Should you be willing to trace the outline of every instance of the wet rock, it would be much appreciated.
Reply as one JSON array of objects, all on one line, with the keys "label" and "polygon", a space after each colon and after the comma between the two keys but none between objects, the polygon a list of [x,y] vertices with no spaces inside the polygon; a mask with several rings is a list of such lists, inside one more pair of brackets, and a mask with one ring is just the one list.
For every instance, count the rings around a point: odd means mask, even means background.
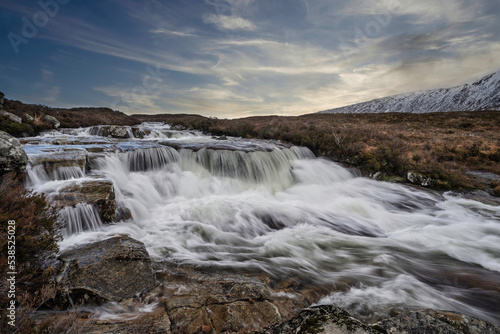
[{"label": "wet rock", "polygon": [[496,197],[495,196],[490,194],[489,192],[480,190],[475,190],[473,191],[460,193],[459,196],[476,201],[489,205],[496,206],[500,206],[500,198]]},{"label": "wet rock", "polygon": [[[71,173],[82,173],[85,171],[86,161],[86,154],[82,154],[81,152],[64,152],[60,153],[55,153],[37,158],[33,159],[32,163],[34,166],[38,165],[42,165],[49,178],[58,180],[59,179],[66,179],[71,178]],[[66,173],[69,175],[64,175]],[[76,174],[73,176],[77,176]]]},{"label": "wet rock", "polygon": [[471,170],[464,173],[467,175],[472,176],[482,183],[486,185],[488,185],[492,182],[500,182],[500,175],[499,175],[495,173],[482,171]]},{"label": "wet rock", "polygon": [[189,268],[173,268],[159,275],[159,279],[163,282],[163,289],[162,294],[166,299],[165,308],[172,324],[172,332],[195,333],[247,332],[263,328],[274,323],[282,322],[292,316],[300,309],[310,304],[310,300],[300,293],[291,291],[279,293],[265,282],[270,278],[238,274],[233,272],[213,269]]},{"label": "wet rock", "polygon": [[389,333],[415,333],[460,334],[471,334],[475,333],[496,334],[500,334],[500,328],[490,323],[477,318],[468,316],[453,312],[426,309],[428,310],[415,310],[417,311],[406,310],[400,311],[392,310],[392,317],[381,321],[373,326]]},{"label": "wet rock", "polygon": [[332,305],[323,305],[304,309],[296,316],[290,320],[278,325],[274,325],[259,332],[260,334],[305,333],[344,334],[353,333],[360,334],[371,333],[397,334],[401,333],[412,334],[471,334],[476,333],[499,334],[500,330],[497,326],[482,320],[453,312],[434,310],[391,310],[391,317],[378,322],[376,324],[368,325],[352,317],[345,311]]},{"label": "wet rock", "polygon": [[427,187],[432,186],[435,182],[436,181],[429,177],[427,177],[419,173],[413,172],[412,173],[411,171],[407,173],[407,179],[410,183],[421,186]]},{"label": "wet rock", "polygon": [[0,130],[0,175],[8,172],[17,171],[24,171],[28,162],[28,158],[24,150],[18,140],[14,137]]},{"label": "wet rock", "polygon": [[478,182],[485,187],[488,194],[495,196],[500,197],[500,175],[495,173],[475,170],[465,172],[465,174],[474,178],[476,182]]},{"label": "wet rock", "polygon": [[130,127],[129,126],[107,125],[101,125],[99,126],[94,126],[90,128],[89,133],[92,135],[122,139],[132,138],[134,136]]},{"label": "wet rock", "polygon": [[144,244],[127,236],[118,236],[109,239],[85,245],[63,252],[60,256],[60,260],[64,263],[62,271],[59,277],[60,287],[54,299],[51,303],[55,306],[63,309],[67,308],[72,304],[100,304],[106,301],[120,301],[146,292],[153,288],[155,282],[155,278],[150,258]]},{"label": "wet rock", "polygon": [[303,310],[296,316],[290,320],[281,324],[269,327],[257,333],[264,334],[313,333],[320,334],[346,334],[350,333],[361,334],[381,334],[378,330],[374,329],[358,320],[352,317],[345,311],[332,305],[324,305],[320,306],[312,307]]},{"label": "wet rock", "polygon": [[143,139],[146,136],[150,134],[151,134],[151,130],[143,129],[136,127],[132,127],[131,129],[133,134],[135,138]]},{"label": "wet rock", "polygon": [[118,222],[119,221],[132,219],[132,215],[130,209],[129,209],[125,207],[118,207],[116,210],[115,214],[114,221]]},{"label": "wet rock", "polygon": [[172,125],[171,130],[179,131],[186,130],[188,129],[185,126],[178,124],[173,126]]},{"label": "wet rock", "polygon": [[69,206],[74,206],[80,203],[87,203],[95,206],[103,222],[110,222],[115,219],[116,209],[116,205],[114,187],[112,181],[102,180],[96,180],[94,181],[86,181],[77,183],[66,187],[60,190],[52,199],[55,206],[59,208]]},{"label": "wet rock", "polygon": [[0,110],[0,116],[4,116],[8,117],[11,121],[18,123],[22,123],[22,121],[21,117],[15,115],[15,114],[2,110]]},{"label": "wet rock", "polygon": [[49,115],[45,115],[43,119],[50,123],[53,127],[53,128],[57,128],[56,129],[60,127],[60,122],[54,117]]},{"label": "wet rock", "polygon": [[107,136],[110,136],[114,138],[119,138],[123,139],[130,138],[130,128],[125,126],[109,126],[108,131],[109,131],[109,135]]}]

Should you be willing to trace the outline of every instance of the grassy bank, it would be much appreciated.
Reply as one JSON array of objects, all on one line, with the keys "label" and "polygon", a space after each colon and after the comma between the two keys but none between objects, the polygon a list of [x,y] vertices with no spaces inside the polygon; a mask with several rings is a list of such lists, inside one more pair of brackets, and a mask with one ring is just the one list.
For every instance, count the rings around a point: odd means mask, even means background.
[{"label": "grassy bank", "polygon": [[310,148],[316,155],[321,156],[356,167],[366,174],[371,175],[378,173],[382,179],[405,179],[409,171],[433,180],[431,187],[438,189],[478,189],[492,188],[500,195],[500,184],[480,182],[467,174],[468,171],[477,170],[500,174],[500,111],[478,111],[476,112],[459,112],[416,114],[398,113],[376,114],[315,114],[292,117],[267,116],[230,120],[222,120],[193,115],[134,115],[142,121],[162,121],[173,125],[179,124],[191,129],[198,129],[216,135],[227,135],[251,138],[277,139]]}]

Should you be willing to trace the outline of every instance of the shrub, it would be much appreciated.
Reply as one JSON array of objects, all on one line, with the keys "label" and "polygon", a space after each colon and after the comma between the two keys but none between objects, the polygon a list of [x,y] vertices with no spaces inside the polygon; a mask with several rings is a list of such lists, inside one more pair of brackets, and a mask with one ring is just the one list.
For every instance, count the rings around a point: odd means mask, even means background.
[{"label": "shrub", "polygon": [[[7,256],[3,256],[8,253],[8,221],[15,221],[15,226],[16,286],[16,294],[18,311],[16,316],[17,332],[22,333],[35,333],[35,323],[32,317],[33,311],[43,302],[47,292],[51,291],[49,281],[55,270],[50,265],[51,260],[54,260],[58,250],[57,242],[60,237],[60,226],[53,211],[47,208],[47,204],[44,196],[30,193],[23,186],[20,178],[12,173],[0,177],[0,247],[2,254],[0,258],[1,282],[3,290],[6,285],[7,272],[12,271],[8,266]],[[6,320],[6,311],[4,306],[8,301],[6,293],[1,293],[0,302],[2,306],[0,316],[2,321],[0,331],[6,332],[11,329]]]},{"label": "shrub", "polygon": [[13,122],[5,116],[0,116],[0,130],[8,133],[13,136],[18,137],[25,135],[34,136],[35,132],[31,124]]}]

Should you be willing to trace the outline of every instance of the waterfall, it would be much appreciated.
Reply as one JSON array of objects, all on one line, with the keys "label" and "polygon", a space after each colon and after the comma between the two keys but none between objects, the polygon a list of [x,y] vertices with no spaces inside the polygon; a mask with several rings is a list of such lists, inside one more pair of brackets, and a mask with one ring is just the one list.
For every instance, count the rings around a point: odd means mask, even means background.
[{"label": "waterfall", "polygon": [[33,186],[39,185],[46,182],[50,180],[50,178],[45,170],[44,166],[42,165],[37,165],[33,166],[30,162],[26,167],[27,178],[26,183],[27,187],[35,187]]},{"label": "waterfall", "polygon": [[124,158],[128,167],[130,171],[142,171],[157,170],[162,168],[168,164],[179,160],[179,156],[178,152],[174,149],[170,147],[155,147],[157,148],[142,149],[138,149],[124,154]]},{"label": "waterfall", "polygon": [[27,167],[27,186],[32,187],[50,181],[64,180],[77,179],[81,178],[85,176],[85,172],[84,167],[73,166],[61,167],[57,167],[52,169],[48,174],[44,165],[34,165],[29,164]]},{"label": "waterfall", "polygon": [[66,180],[74,178],[81,178],[85,176],[84,168],[80,167],[70,166],[66,167],[59,167],[54,169],[52,173],[52,179],[55,180]]},{"label": "waterfall", "polygon": [[93,126],[89,128],[88,127],[87,131],[86,131],[88,135],[97,136],[103,136],[103,128],[100,126]]},{"label": "waterfall", "polygon": [[200,165],[209,172],[212,176],[229,177],[256,183],[260,183],[268,185],[277,184],[283,189],[291,185],[292,181],[291,166],[291,162],[293,158],[298,158],[290,149],[275,149],[269,152],[264,151],[248,152],[222,150],[202,149],[195,152],[184,148],[181,152],[181,164],[183,169],[192,171],[193,165]]},{"label": "waterfall", "polygon": [[65,223],[65,228],[63,232],[64,235],[67,236],[74,234],[80,233],[87,230],[94,231],[98,230],[102,226],[102,222],[98,212],[96,208],[92,205],[85,203],[80,203],[72,207],[66,207],[62,208],[59,212],[59,219]]}]

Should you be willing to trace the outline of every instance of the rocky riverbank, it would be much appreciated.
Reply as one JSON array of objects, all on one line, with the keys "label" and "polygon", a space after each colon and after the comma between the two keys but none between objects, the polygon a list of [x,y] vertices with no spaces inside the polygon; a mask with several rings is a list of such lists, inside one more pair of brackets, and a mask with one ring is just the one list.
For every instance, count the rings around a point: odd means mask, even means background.
[{"label": "rocky riverbank", "polygon": [[[239,270],[224,270],[208,267],[181,266],[166,262],[152,264],[143,244],[126,236],[117,236],[106,240],[89,244],[62,253],[59,258],[62,263],[57,275],[58,289],[54,298],[46,302],[44,308],[63,310],[70,308],[74,304],[80,305],[81,311],[77,311],[75,319],[85,333],[173,333],[258,333],[263,334],[280,333],[370,334],[405,333],[440,333],[461,334],[482,333],[495,334],[500,333],[500,327],[479,319],[454,312],[426,309],[390,309],[387,317],[369,325],[351,316],[345,311],[333,305],[310,306],[333,288],[325,286],[309,285],[292,278],[280,280],[266,274]],[[113,317],[100,319],[103,305],[112,305],[116,312]],[[66,313],[48,313],[39,320],[58,322],[59,318],[67,317]],[[84,311],[86,305],[93,305],[97,319],[89,321],[89,314]]]}]

